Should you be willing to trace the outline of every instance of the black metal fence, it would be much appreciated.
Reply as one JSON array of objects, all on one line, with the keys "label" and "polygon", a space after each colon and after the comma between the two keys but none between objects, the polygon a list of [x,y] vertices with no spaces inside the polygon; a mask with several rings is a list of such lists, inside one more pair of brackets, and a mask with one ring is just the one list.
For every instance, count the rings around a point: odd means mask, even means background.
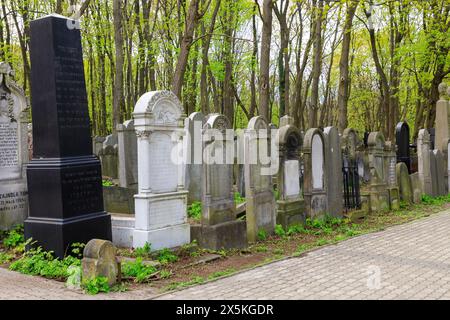
[{"label": "black metal fence", "polygon": [[357,162],[353,160],[349,160],[344,155],[342,168],[343,176],[343,183],[344,193],[343,191],[344,199],[344,208],[346,212],[356,209],[360,209],[361,207],[360,188],[358,170]]}]

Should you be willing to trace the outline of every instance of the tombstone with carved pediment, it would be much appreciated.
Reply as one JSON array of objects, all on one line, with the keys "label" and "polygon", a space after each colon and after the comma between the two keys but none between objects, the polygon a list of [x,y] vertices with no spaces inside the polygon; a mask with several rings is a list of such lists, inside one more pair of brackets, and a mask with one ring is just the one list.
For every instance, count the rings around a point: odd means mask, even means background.
[{"label": "tombstone with carved pediment", "polygon": [[188,197],[188,203],[192,203],[196,201],[201,201],[202,195],[201,189],[203,184],[202,180],[203,176],[202,167],[202,130],[205,123],[205,116],[200,112],[194,112],[185,119],[185,124],[186,136],[184,142],[184,148],[186,151],[186,165],[185,184],[186,188],[189,192]]},{"label": "tombstone with carved pediment", "polygon": [[246,212],[247,234],[248,241],[255,242],[259,231],[263,230],[268,234],[273,234],[276,222],[276,212],[275,199],[273,189],[271,165],[272,164],[269,152],[270,144],[270,134],[266,120],[261,116],[257,116],[250,119],[247,129],[244,130],[244,166],[246,205]]},{"label": "tombstone with carved pediment", "polygon": [[380,211],[389,210],[390,206],[387,176],[388,176],[388,169],[385,160],[385,140],[384,135],[380,132],[371,132],[368,137],[368,156],[370,175],[370,183],[369,188],[371,211]]},{"label": "tombstone with carved pediment", "polygon": [[278,186],[279,198],[277,201],[277,224],[281,224],[286,229],[290,226],[300,224],[305,221],[305,202],[303,198],[302,189],[300,182],[300,166],[301,168],[300,154],[303,141],[303,138],[299,130],[294,125],[287,125],[280,128],[277,135],[276,140],[278,147],[279,162],[278,179]]},{"label": "tombstone with carved pediment", "polygon": [[28,105],[23,91],[13,80],[14,73],[9,64],[0,61],[0,182],[0,230],[6,230],[17,224],[21,224],[27,216],[28,210],[28,201],[25,166],[28,161]]},{"label": "tombstone with carved pediment", "polygon": [[312,128],[306,132],[303,145],[304,163],[304,195],[306,206],[306,210],[308,217],[313,218],[322,216],[327,214],[328,205],[327,204],[327,180],[328,176],[326,171],[327,169],[327,159],[325,151],[325,140],[324,135],[320,129]]},{"label": "tombstone with carved pediment", "polygon": [[197,240],[198,244],[202,247],[215,250],[237,248],[242,248],[247,246],[247,238],[246,225],[245,221],[236,219],[236,209],[234,200],[233,183],[234,141],[234,133],[231,127],[230,121],[224,115],[218,114],[210,114],[207,118],[203,130],[203,177],[202,200],[202,212],[201,223],[196,225],[191,225],[191,230],[192,240]]},{"label": "tombstone with carved pediment", "polygon": [[187,221],[187,192],[184,187],[183,150],[184,120],[183,108],[177,97],[171,91],[155,91],[144,94],[138,101],[134,110],[134,124],[138,140],[138,193],[135,197],[135,226],[133,234],[133,247],[143,247],[146,242],[151,243],[152,249],[159,249],[179,246],[190,242],[190,227]]}]

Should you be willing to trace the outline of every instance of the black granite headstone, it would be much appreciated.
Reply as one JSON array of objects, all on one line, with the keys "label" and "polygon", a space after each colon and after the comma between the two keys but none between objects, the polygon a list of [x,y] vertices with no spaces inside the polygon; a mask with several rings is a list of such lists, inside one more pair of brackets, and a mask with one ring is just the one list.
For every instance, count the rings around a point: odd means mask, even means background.
[{"label": "black granite headstone", "polygon": [[408,169],[409,173],[411,173],[411,166],[410,143],[410,132],[408,124],[405,122],[399,122],[396,127],[396,134],[397,156],[397,162],[404,162]]},{"label": "black granite headstone", "polygon": [[29,215],[24,224],[26,239],[31,238],[45,249],[53,251],[58,258],[70,253],[70,244],[77,242],[85,243],[94,238],[111,240],[111,217],[104,211],[103,202],[101,168],[100,162],[92,153],[92,146],[82,54],[80,30],[73,27],[72,20],[56,15],[49,15],[31,22],[30,50],[33,136],[33,158],[27,167],[27,173],[29,197]]}]

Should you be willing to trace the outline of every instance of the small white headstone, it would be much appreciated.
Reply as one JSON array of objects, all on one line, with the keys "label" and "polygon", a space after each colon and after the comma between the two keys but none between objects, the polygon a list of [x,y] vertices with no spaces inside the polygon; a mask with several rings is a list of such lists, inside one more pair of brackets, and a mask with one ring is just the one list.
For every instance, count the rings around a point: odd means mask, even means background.
[{"label": "small white headstone", "polygon": [[288,198],[295,198],[300,195],[299,174],[299,160],[289,160],[285,162],[284,179],[285,196]]}]

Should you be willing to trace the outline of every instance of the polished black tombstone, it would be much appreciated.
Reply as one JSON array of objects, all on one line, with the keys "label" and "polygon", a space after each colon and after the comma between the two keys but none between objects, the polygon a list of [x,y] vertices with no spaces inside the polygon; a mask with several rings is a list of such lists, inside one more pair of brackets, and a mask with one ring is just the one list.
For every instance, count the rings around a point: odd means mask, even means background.
[{"label": "polished black tombstone", "polygon": [[31,81],[33,136],[33,158],[27,166],[27,174],[29,198],[29,215],[24,224],[26,239],[31,238],[45,249],[53,251],[58,258],[70,252],[70,244],[77,242],[85,243],[94,238],[111,240],[111,217],[104,211],[103,202],[101,168],[100,162],[92,153],[92,145],[82,55],[80,30],[74,27],[73,20],[57,15],[49,15],[31,22],[30,54],[31,60]]},{"label": "polished black tombstone", "polygon": [[411,173],[411,165],[410,142],[410,130],[408,124],[405,122],[399,122],[396,127],[396,134],[397,156],[397,162],[404,162],[408,169],[409,173]]}]

